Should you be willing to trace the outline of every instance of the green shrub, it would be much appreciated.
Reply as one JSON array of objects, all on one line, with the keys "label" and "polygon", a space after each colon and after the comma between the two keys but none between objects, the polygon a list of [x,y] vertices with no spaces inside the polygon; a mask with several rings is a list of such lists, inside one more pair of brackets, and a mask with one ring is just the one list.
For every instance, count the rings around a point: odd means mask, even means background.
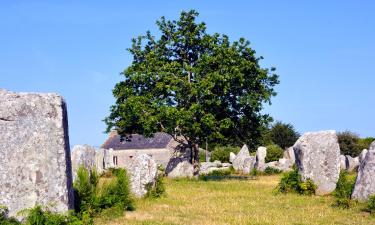
[{"label": "green shrub", "polygon": [[271,167],[267,167],[264,172],[267,176],[268,175],[278,174],[282,173],[282,171],[278,169]]},{"label": "green shrub", "polygon": [[257,168],[253,168],[250,172],[250,175],[254,177],[259,176],[260,173],[259,172]]},{"label": "green shrub", "polygon": [[375,195],[371,195],[368,200],[367,203],[367,210],[372,214],[374,214],[375,212]]},{"label": "green shrub", "polygon": [[333,194],[335,198],[335,203],[332,205],[335,207],[344,208],[348,208],[350,207],[352,191],[353,191],[355,183],[355,177],[351,178],[348,175],[348,171],[344,170],[340,172],[340,174],[339,179],[337,183],[336,189]]},{"label": "green shrub", "polygon": [[198,179],[201,180],[205,181],[212,180],[220,180],[229,176],[232,174],[232,169],[227,169],[229,170],[216,170],[212,171],[209,173],[204,175],[200,175]]},{"label": "green shrub", "polygon": [[29,225],[91,225],[93,224],[93,220],[88,221],[84,221],[77,217],[75,213],[74,212],[70,212],[67,214],[62,214],[51,212],[48,208],[43,210],[41,206],[37,204],[34,208],[23,211],[27,213],[24,224]]},{"label": "green shrub", "polygon": [[302,180],[301,176],[298,172],[297,168],[295,166],[294,169],[291,171],[284,174],[281,179],[280,182],[277,187],[277,191],[281,193],[288,193],[292,192],[297,193],[304,195],[310,195],[314,194],[316,190],[316,186],[313,182],[312,180],[308,179],[304,182]]},{"label": "green shrub", "polygon": [[76,179],[73,185],[75,197],[75,208],[77,212],[87,212],[90,214],[94,214],[96,210],[97,206],[95,204],[97,196],[96,195],[97,190],[98,178],[96,171],[90,172],[85,168],[83,167],[79,167],[77,171],[77,174]]},{"label": "green shrub", "polygon": [[296,142],[300,135],[295,129],[293,125],[291,124],[283,123],[279,121],[270,126],[272,127],[270,128],[265,130],[262,138],[265,145],[275,144],[279,146],[283,149],[284,149],[291,146]]},{"label": "green shrub", "polygon": [[274,144],[272,145],[267,146],[267,154],[265,159],[266,163],[274,161],[278,161],[279,159],[283,157],[283,152],[284,152],[282,148],[277,145]]},{"label": "green shrub", "polygon": [[358,135],[350,131],[346,131],[338,133],[338,140],[340,147],[341,155],[351,155],[349,156],[355,157],[359,155],[363,149],[362,148],[359,144],[360,139]]},{"label": "green shrub", "polygon": [[218,160],[222,162],[229,162],[230,152],[232,152],[236,154],[239,152],[240,148],[236,147],[232,147],[229,146],[225,147],[216,147],[211,153],[211,160],[212,162],[216,160]]},{"label": "green shrub", "polygon": [[361,150],[365,149],[369,149],[369,147],[374,140],[375,142],[375,138],[373,137],[366,137],[368,138],[363,138],[359,139],[357,143],[358,147],[358,149],[362,149]]},{"label": "green shrub", "polygon": [[8,216],[9,211],[7,207],[3,206],[0,205],[0,225],[18,225],[22,224],[18,222],[15,218],[9,217]]},{"label": "green shrub", "polygon": [[151,183],[147,185],[147,193],[145,197],[148,198],[158,198],[162,197],[165,193],[166,189],[165,188],[163,177],[159,176],[158,176],[156,180],[155,184],[153,184]]}]

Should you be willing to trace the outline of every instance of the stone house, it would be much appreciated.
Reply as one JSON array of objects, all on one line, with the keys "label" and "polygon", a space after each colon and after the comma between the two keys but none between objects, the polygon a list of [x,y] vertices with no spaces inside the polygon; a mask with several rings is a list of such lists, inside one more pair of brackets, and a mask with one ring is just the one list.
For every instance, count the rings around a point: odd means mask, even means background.
[{"label": "stone house", "polygon": [[118,167],[129,168],[130,164],[137,154],[148,154],[155,160],[157,164],[166,167],[169,161],[174,154],[179,144],[171,135],[161,132],[155,133],[153,137],[147,138],[142,135],[137,134],[133,134],[128,137],[122,137],[114,131],[110,133],[109,137],[101,147],[103,149],[113,149],[112,153],[113,163],[114,167]]}]

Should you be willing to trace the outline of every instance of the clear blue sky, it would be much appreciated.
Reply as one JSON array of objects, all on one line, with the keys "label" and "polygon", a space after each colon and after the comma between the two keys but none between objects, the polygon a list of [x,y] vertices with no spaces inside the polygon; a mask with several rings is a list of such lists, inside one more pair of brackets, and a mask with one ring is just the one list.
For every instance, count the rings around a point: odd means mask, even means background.
[{"label": "clear blue sky", "polygon": [[156,31],[155,21],[163,15],[170,19],[176,19],[182,10],[197,9],[200,13],[200,20],[207,22],[208,32],[227,33],[232,40],[244,37],[249,40],[259,56],[266,57],[262,64],[266,67],[275,66],[282,82],[277,88],[278,96],[273,99],[273,105],[265,108],[275,119],[293,123],[299,132],[328,129],[343,130],[349,129],[363,136],[375,136],[375,74],[373,68],[375,64],[375,1],[284,1],[246,0],[216,1],[212,0],[158,1],[10,1],[1,0],[0,8],[0,87],[14,91],[57,92],[64,96],[68,105],[71,144],[90,144],[96,146],[101,145],[105,139],[103,118],[108,114],[110,105],[114,102],[111,91],[114,86],[121,78],[119,74],[132,60],[126,50],[130,45],[131,38],[145,33],[146,30]]}]

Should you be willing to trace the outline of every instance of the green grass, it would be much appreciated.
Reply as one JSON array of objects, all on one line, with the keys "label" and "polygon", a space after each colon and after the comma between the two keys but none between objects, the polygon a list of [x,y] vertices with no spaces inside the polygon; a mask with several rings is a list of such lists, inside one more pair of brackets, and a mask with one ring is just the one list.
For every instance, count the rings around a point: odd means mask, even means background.
[{"label": "green grass", "polygon": [[257,224],[261,225],[270,224],[274,225],[291,224],[295,225],[310,224],[338,224],[342,225],[347,224],[375,224],[375,217],[363,211],[365,205],[357,203],[350,209],[344,210],[331,207],[335,198],[328,196],[323,197],[313,196],[303,196],[295,194],[275,194],[275,188],[280,180],[280,176],[277,175],[273,176],[262,176],[255,180],[230,180],[212,181],[166,180],[167,196],[160,199],[141,199],[136,201],[136,210],[133,212],[128,212],[123,216],[109,221],[102,218],[96,218],[96,224],[108,224],[112,225],[133,224],[227,224]]}]

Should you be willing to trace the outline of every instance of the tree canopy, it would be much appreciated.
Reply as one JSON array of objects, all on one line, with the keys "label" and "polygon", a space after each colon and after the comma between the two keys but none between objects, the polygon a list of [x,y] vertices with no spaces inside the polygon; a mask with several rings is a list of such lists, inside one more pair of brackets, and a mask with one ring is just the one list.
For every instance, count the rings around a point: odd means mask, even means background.
[{"label": "tree canopy", "polygon": [[275,68],[263,68],[258,64],[262,57],[257,57],[249,42],[243,38],[233,42],[229,40],[228,36],[215,33],[211,35],[206,32],[206,23],[196,21],[198,14],[195,10],[182,12],[178,21],[167,20],[163,17],[156,22],[160,32],[160,37],[155,37],[149,32],[132,40],[132,46],[128,50],[133,57],[132,63],[122,73],[124,80],[116,84],[113,93],[117,103],[111,107],[111,114],[104,120],[108,126],[107,131],[115,129],[122,135],[137,133],[149,136],[156,132],[165,132],[173,136],[177,135],[182,136],[187,140],[188,145],[197,151],[197,145],[206,142],[235,143],[239,145],[246,143],[251,146],[256,144],[261,134],[260,127],[270,119],[269,115],[261,113],[264,103],[271,104],[271,97],[277,95],[273,87],[279,83],[278,76],[274,73]]}]

